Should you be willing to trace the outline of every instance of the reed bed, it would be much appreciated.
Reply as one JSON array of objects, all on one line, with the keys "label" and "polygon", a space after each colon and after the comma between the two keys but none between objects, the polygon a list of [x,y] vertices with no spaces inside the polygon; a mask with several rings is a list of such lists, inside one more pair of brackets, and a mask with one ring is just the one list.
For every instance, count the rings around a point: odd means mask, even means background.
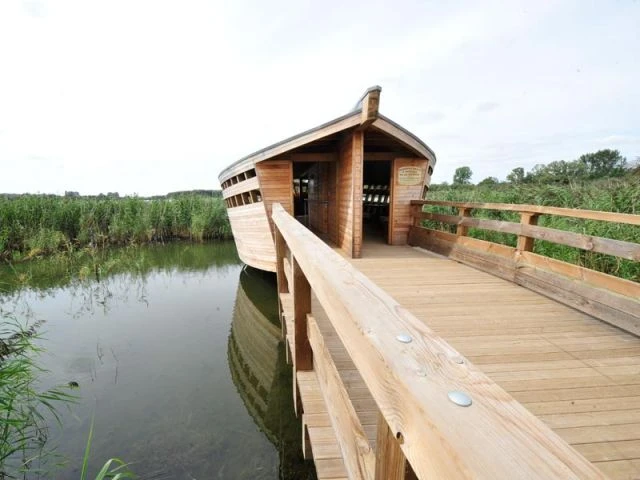
[{"label": "reed bed", "polygon": [[83,247],[103,247],[111,245],[126,245],[168,241],[175,239],[187,239],[200,242],[205,240],[231,238],[231,230],[224,203],[220,197],[197,195],[183,195],[171,198],[155,199],[145,199],[137,197],[109,198],[65,197],[37,195],[24,195],[14,198],[0,197],[0,260],[18,261],[46,255],[57,252],[70,252]]}]

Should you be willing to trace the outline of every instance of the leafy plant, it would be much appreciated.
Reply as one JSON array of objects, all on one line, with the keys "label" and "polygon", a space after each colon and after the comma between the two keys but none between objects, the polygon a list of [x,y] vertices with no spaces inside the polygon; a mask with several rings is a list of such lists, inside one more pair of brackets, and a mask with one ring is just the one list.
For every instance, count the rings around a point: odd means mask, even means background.
[{"label": "leafy plant", "polygon": [[[102,480],[108,478],[116,480],[128,478],[135,478],[135,476],[132,472],[128,470],[128,464],[117,458],[108,459],[97,474],[94,480]],[[80,480],[86,480],[88,473],[88,465],[94,429],[94,417],[92,417],[88,438],[83,458]]]}]

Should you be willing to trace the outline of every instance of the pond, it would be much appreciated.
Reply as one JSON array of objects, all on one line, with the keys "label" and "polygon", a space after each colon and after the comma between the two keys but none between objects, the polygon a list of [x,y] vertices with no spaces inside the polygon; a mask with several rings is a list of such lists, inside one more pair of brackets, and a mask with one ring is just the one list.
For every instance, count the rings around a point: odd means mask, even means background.
[{"label": "pond", "polygon": [[59,409],[61,426],[52,421],[48,441],[67,462],[61,467],[46,466],[49,478],[78,479],[92,419],[94,423],[90,467],[93,475],[108,458],[117,457],[131,463],[131,469],[143,479],[234,479],[313,478],[313,466],[301,458],[300,423],[293,413],[290,366],[286,365],[277,312],[275,276],[242,266],[232,242],[198,245],[182,243],[112,250],[90,258],[40,260],[0,271],[2,309],[21,318],[43,319],[41,344],[46,350],[38,360],[49,372],[43,380],[44,387],[78,382],[77,403]]}]

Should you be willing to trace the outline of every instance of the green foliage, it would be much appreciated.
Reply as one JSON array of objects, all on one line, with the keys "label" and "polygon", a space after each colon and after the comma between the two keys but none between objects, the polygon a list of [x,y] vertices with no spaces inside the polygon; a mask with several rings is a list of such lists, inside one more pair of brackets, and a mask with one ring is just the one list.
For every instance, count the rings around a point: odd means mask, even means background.
[{"label": "green foliage", "polygon": [[[128,470],[128,464],[117,458],[108,459],[97,474],[94,480],[103,480],[107,478],[115,480],[130,478],[135,478],[134,474]],[[92,418],[87,442],[83,458],[80,480],[86,480],[88,473],[88,464],[94,429],[94,418]]]},{"label": "green foliage", "polygon": [[0,197],[0,259],[11,260],[21,260],[62,251],[69,252],[88,246],[95,247],[162,242],[176,238],[196,240],[231,238],[231,230],[222,197],[184,194],[168,198],[148,200],[136,197],[93,197],[26,195],[15,197]]},{"label": "green foliage", "polygon": [[[430,188],[428,200],[459,201],[486,203],[508,203],[542,205],[636,214],[640,214],[640,176],[628,175],[626,177],[562,184],[557,183],[539,184],[510,184],[448,187],[441,185]],[[631,280],[640,281],[640,263],[611,256],[581,250],[540,240],[534,242],[534,252],[560,260],[576,264]],[[626,241],[640,243],[640,227],[630,225],[607,222],[577,219],[557,216],[543,215],[538,222],[540,226]],[[516,246],[516,236],[492,231],[469,228],[469,236],[512,246]],[[507,212],[479,209],[472,212],[472,216],[497,220],[519,222],[518,212]],[[427,222],[427,227],[450,231],[455,231],[451,226],[434,222]],[[457,211],[446,207],[430,207],[430,211],[457,215]]]},{"label": "green foliage", "polygon": [[487,177],[478,183],[478,186],[487,186],[498,185],[500,182],[498,178],[494,177]]},{"label": "green foliage", "polygon": [[525,173],[524,168],[520,167],[518,167],[513,169],[511,173],[506,176],[507,181],[513,184],[519,184],[524,182],[525,177]]},{"label": "green foliage", "polygon": [[626,158],[621,156],[618,150],[603,149],[594,153],[585,154],[572,161],[559,160],[544,164],[535,165],[531,170],[525,174],[524,169],[520,167],[513,169],[511,173],[507,175],[507,181],[515,185],[523,183],[536,183],[540,184],[553,183],[567,184],[597,179],[622,177],[631,171],[632,167],[628,166]]},{"label": "green foliage", "polygon": [[456,169],[454,174],[453,181],[453,185],[467,185],[471,184],[472,170],[468,166],[464,166]]},{"label": "green foliage", "polygon": [[73,401],[73,397],[59,388],[44,390],[38,389],[38,377],[43,371],[34,361],[41,349],[35,343],[39,321],[28,327],[20,324],[11,315],[1,312],[2,323],[0,329],[0,478],[18,478],[31,468],[33,463],[50,454],[45,448],[48,432],[44,414],[48,413],[57,418],[56,403]]}]

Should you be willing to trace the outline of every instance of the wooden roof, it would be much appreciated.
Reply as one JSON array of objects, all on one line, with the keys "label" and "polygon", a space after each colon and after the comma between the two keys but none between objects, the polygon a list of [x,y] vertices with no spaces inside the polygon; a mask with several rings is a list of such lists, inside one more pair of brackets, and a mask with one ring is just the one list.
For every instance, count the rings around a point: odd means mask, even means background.
[{"label": "wooden roof", "polygon": [[300,133],[257,151],[236,161],[220,173],[219,178],[221,183],[234,175],[241,173],[252,167],[257,163],[272,158],[331,135],[353,128],[365,128],[379,131],[392,138],[406,147],[418,156],[429,160],[431,165],[435,165],[436,159],[435,153],[419,138],[390,119],[378,113],[379,98],[382,87],[374,86],[366,91],[351,112],[311,129]]}]

